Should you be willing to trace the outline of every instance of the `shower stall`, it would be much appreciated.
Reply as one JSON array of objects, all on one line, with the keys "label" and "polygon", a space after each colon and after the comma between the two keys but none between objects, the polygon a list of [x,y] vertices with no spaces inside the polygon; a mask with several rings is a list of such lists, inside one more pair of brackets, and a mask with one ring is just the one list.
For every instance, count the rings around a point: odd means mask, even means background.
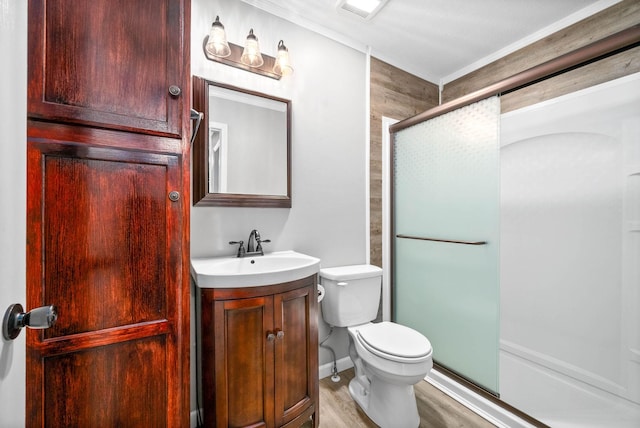
[{"label": "shower stall", "polygon": [[393,162],[392,252],[394,319],[425,334],[433,345],[435,362],[544,424],[558,428],[581,427],[631,428],[640,426],[640,73],[501,115],[499,97],[491,97],[393,131]]}]

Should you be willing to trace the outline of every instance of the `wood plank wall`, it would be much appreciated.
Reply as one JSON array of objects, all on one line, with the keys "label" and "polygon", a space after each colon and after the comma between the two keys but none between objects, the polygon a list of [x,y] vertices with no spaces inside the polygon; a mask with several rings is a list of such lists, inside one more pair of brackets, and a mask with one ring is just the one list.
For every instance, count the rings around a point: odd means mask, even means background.
[{"label": "wood plank wall", "polygon": [[[449,83],[444,85],[442,96],[443,103],[480,89],[505,78],[620,31],[640,23],[640,0],[625,0],[617,4],[508,55]],[[510,111],[640,71],[640,46],[627,51],[574,70],[506,95],[502,97],[502,112]]]},{"label": "wood plank wall", "polygon": [[382,116],[401,120],[415,115],[438,105],[439,97],[439,89],[437,85],[410,74],[375,58],[371,58],[370,72],[371,76],[370,89],[370,233],[371,246],[370,253],[371,264],[382,267]]}]

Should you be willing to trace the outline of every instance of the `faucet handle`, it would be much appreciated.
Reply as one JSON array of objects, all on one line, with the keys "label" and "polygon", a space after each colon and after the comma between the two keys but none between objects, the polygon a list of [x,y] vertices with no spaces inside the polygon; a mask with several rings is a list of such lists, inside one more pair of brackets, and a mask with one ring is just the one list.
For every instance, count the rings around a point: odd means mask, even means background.
[{"label": "faucet handle", "polygon": [[229,241],[229,244],[232,245],[239,244],[237,255],[237,257],[244,257],[244,256],[246,253],[246,251],[244,247],[244,241],[240,240],[242,241]]},{"label": "faucet handle", "polygon": [[262,253],[263,253],[262,244],[263,243],[269,243],[272,241],[269,239],[265,239],[263,240],[259,240],[257,243],[256,251]]}]

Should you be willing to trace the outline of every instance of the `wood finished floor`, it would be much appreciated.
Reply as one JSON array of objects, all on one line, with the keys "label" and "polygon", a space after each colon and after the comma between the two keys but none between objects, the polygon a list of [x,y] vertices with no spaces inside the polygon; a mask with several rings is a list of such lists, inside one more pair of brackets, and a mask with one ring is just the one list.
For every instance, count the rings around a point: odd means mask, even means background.
[{"label": "wood finished floor", "polygon": [[[495,426],[474,413],[427,382],[423,381],[414,387],[421,421],[420,428],[491,428]],[[362,427],[373,428],[377,427],[364,413],[351,398],[348,389],[348,384],[354,375],[353,368],[340,372],[341,380],[337,383],[332,382],[329,376],[320,381],[320,428],[357,428]]]}]

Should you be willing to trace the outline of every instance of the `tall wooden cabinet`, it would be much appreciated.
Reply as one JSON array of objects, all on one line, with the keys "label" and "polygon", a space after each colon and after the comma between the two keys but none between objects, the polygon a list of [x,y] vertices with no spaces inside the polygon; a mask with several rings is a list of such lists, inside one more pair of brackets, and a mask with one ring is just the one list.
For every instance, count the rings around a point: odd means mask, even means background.
[{"label": "tall wooden cabinet", "polygon": [[27,174],[27,308],[56,304],[60,316],[52,329],[27,331],[27,397],[26,422],[28,427],[189,427],[189,93],[189,38],[190,0],[29,0]]},{"label": "tall wooden cabinet", "polygon": [[203,403],[205,427],[285,427],[318,426],[319,398],[318,392],[317,277],[314,275],[301,280],[269,286],[232,289],[201,289],[202,329]]},{"label": "tall wooden cabinet", "polygon": [[29,54],[28,107],[29,117],[137,132],[180,137],[189,116],[189,14],[185,14],[190,4],[188,0],[98,0],[94,1],[62,0],[29,0]]}]

